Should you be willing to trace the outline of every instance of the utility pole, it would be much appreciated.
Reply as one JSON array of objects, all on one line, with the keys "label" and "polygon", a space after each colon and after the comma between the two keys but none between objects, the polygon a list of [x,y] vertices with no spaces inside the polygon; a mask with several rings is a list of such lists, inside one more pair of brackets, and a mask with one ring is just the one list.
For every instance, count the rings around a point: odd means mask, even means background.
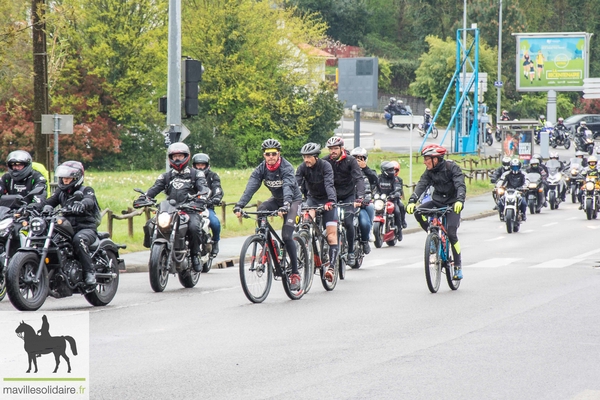
[{"label": "utility pole", "polygon": [[[502,81],[501,76],[502,46],[502,0],[499,0],[499,22],[498,43],[498,47],[497,82],[499,83]],[[496,121],[496,126],[500,119],[501,109],[501,93],[502,87],[497,85],[497,98]]]},{"label": "utility pole", "polygon": [[32,15],[33,63],[33,88],[34,100],[33,109],[34,131],[34,145],[33,154],[34,160],[44,165],[50,171],[52,170],[48,153],[48,136],[41,133],[41,120],[43,114],[48,114],[48,102],[47,62],[45,24],[45,0],[32,0]]}]

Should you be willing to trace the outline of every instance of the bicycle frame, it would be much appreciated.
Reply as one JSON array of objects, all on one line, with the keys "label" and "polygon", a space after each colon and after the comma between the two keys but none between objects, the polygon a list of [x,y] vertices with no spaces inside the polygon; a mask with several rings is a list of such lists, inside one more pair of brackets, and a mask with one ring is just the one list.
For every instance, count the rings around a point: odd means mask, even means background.
[{"label": "bicycle frame", "polygon": [[[274,274],[277,278],[283,276],[283,266],[281,260],[285,260],[286,252],[285,246],[283,240],[279,237],[274,229],[267,219],[269,215],[262,214],[264,215],[257,218],[258,227],[256,229],[256,234],[263,237],[267,246],[266,247],[273,261]],[[275,240],[279,246],[279,250],[275,248]],[[263,257],[267,255],[262,254],[259,256]],[[278,250],[282,251],[280,256]]]}]

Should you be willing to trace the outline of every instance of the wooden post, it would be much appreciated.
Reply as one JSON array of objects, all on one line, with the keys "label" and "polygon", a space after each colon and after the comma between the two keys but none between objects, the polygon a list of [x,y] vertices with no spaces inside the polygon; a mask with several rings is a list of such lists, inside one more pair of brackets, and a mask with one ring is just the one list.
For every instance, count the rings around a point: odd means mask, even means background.
[{"label": "wooden post", "polygon": [[221,222],[222,228],[226,228],[226,208],[227,204],[224,202],[222,202],[221,205]]},{"label": "wooden post", "polygon": [[111,238],[112,238],[113,232],[113,214],[112,210],[109,209],[107,212],[107,226],[108,232]]},{"label": "wooden post", "polygon": [[[133,216],[128,218],[127,217],[128,225],[128,233],[129,237],[133,237],[134,234],[133,229]],[[128,214],[133,212],[133,209],[130,207],[128,207],[127,212]]]},{"label": "wooden post", "polygon": [[150,220],[151,218],[151,211],[149,207],[144,207],[144,211],[146,219],[146,221]]}]

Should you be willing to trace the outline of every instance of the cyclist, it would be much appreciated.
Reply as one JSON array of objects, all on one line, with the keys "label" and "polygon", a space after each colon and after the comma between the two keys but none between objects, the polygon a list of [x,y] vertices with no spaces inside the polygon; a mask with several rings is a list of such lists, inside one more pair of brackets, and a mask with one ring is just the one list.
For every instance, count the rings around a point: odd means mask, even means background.
[{"label": "cyclist", "polygon": [[361,230],[361,234],[362,240],[361,244],[363,249],[364,254],[369,254],[371,250],[369,243],[369,237],[372,227],[375,211],[373,204],[370,201],[374,192],[376,192],[378,185],[378,178],[376,173],[367,166],[368,154],[367,150],[361,147],[357,147],[351,151],[351,155],[355,158],[364,176],[365,188],[365,200],[360,207],[359,216],[359,226]]},{"label": "cyclist", "polygon": [[329,249],[329,262],[323,264],[323,272],[325,277],[330,280],[333,280],[333,274],[331,262],[336,259],[339,249],[337,234],[337,216],[334,208],[337,201],[337,197],[334,185],[333,169],[329,163],[319,158],[321,147],[318,143],[307,143],[301,148],[301,152],[304,162],[296,169],[296,180],[303,195],[306,199],[307,204],[312,207],[323,206],[325,210],[323,216]]},{"label": "cyclist", "polygon": [[222,189],[220,177],[217,173],[210,169],[210,157],[204,153],[198,153],[193,156],[192,161],[193,167],[198,170],[204,172],[209,189],[211,190],[207,206],[209,213],[209,218],[212,235],[212,247],[211,256],[216,257],[219,251],[219,246],[221,227],[220,221],[216,215],[214,207],[220,204],[224,195],[224,193]]},{"label": "cyclist", "polygon": [[396,170],[393,162],[385,161],[380,165],[381,173],[378,177],[379,183],[377,190],[378,193],[385,194],[389,200],[392,200],[395,206],[394,209],[394,216],[396,227],[397,227],[396,236],[400,242],[402,239],[402,228],[406,228],[406,224],[404,216],[405,214],[405,208],[400,200],[403,195],[403,190],[401,181],[402,180],[395,175]]},{"label": "cyclist", "polygon": [[[514,189],[522,191],[526,183],[526,177],[521,168],[521,162],[517,159],[510,160],[510,169],[504,173],[502,175],[498,180],[497,187],[504,187],[508,189]],[[527,203],[526,196],[522,196],[519,205],[520,210],[522,214],[522,220],[526,222]],[[505,204],[501,201],[498,201],[498,208],[501,220],[504,220],[504,215],[503,213]]]},{"label": "cyclist", "polygon": [[346,235],[348,247],[348,257],[347,262],[349,266],[353,266],[356,262],[354,251],[354,228],[353,223],[355,207],[360,207],[364,200],[365,190],[364,179],[360,168],[356,160],[344,147],[344,142],[342,138],[333,135],[326,143],[329,151],[329,155],[322,158],[330,163],[334,172],[334,184],[336,191],[338,203],[354,203],[354,206],[344,206],[345,214],[345,218],[343,222],[346,229]]},{"label": "cyclist", "polygon": [[0,177],[0,196],[7,194],[12,195],[17,195],[26,196],[35,188],[40,187],[45,190],[31,200],[34,202],[40,202],[46,198],[47,179],[41,173],[33,169],[31,156],[27,151],[21,150],[17,150],[9,153],[6,162],[9,171]]},{"label": "cyclist", "polygon": [[272,197],[260,204],[257,211],[278,211],[279,216],[285,216],[282,228],[282,239],[290,258],[292,271],[290,278],[290,289],[296,291],[301,288],[301,278],[299,274],[296,245],[293,239],[296,217],[299,216],[299,211],[302,199],[302,195],[295,178],[294,168],[291,163],[281,156],[281,143],[275,139],[265,139],[261,146],[263,153],[264,161],[252,172],[244,192],[233,209],[236,216],[240,217],[243,209],[263,183],[270,190]]},{"label": "cyclist", "polygon": [[[414,213],[417,221],[425,231],[428,227],[427,218],[418,211],[447,206],[453,206],[447,214],[448,236],[452,245],[452,250],[455,268],[455,274],[454,279],[463,279],[460,247],[457,232],[460,222],[460,216],[466,196],[466,188],[464,175],[460,167],[453,160],[444,160],[445,148],[435,144],[431,144],[424,147],[421,152],[423,156],[426,169],[418,182],[406,208],[409,214]],[[421,204],[415,213],[416,202],[420,197],[431,185],[434,189],[431,200]]]}]

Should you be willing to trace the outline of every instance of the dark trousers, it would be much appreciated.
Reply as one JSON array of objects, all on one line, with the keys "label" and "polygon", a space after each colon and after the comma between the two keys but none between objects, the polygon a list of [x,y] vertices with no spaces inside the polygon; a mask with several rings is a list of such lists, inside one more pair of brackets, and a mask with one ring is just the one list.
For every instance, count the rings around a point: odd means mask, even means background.
[{"label": "dark trousers", "polygon": [[[460,214],[455,213],[452,208],[446,215],[447,223],[447,232],[449,240],[452,245],[451,247],[455,264],[457,266],[461,265],[461,255],[459,242],[457,234],[458,227],[460,226]],[[446,205],[434,202],[433,200],[420,205],[415,212],[415,218],[422,228],[423,230],[427,231],[428,225],[428,221],[427,216],[421,213],[422,210],[429,210],[435,208],[445,207]]]},{"label": "dark trousers", "polygon": [[197,213],[189,213],[189,218],[187,236],[189,242],[190,252],[192,256],[200,255],[201,218]]},{"label": "dark trousers", "polygon": [[77,258],[81,264],[84,272],[89,273],[94,273],[93,263],[89,249],[90,245],[94,243],[97,238],[97,232],[92,229],[81,229],[75,233],[72,243],[73,244],[74,252]]}]

